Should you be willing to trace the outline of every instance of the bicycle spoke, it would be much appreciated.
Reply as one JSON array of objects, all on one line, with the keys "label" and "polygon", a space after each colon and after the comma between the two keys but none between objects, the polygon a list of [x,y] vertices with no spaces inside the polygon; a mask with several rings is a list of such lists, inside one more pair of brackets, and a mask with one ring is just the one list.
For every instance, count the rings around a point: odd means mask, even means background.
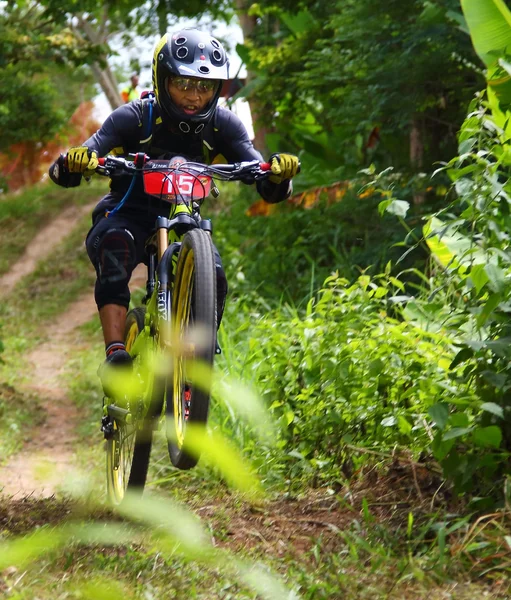
[{"label": "bicycle spoke", "polygon": [[[147,473],[152,442],[152,428],[146,418],[146,414],[152,404],[153,392],[153,381],[148,380],[142,395],[122,404],[122,408],[111,405],[111,417],[115,434],[107,441],[107,489],[110,500],[115,504],[121,503],[127,490],[141,492],[145,484]],[[144,330],[145,310],[136,308],[128,313],[125,339],[127,348],[130,352],[138,337]],[[141,358],[137,355],[133,355],[133,370],[141,368]]]}]

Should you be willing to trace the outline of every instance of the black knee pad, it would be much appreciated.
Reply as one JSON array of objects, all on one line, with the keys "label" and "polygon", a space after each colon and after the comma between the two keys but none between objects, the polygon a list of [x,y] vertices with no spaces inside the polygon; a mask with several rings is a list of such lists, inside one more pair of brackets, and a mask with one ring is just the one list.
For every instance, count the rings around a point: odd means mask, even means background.
[{"label": "black knee pad", "polygon": [[88,254],[93,254],[93,261],[98,276],[95,293],[97,303],[99,308],[106,304],[112,303],[128,307],[130,298],[128,283],[136,263],[136,249],[133,235],[128,230],[121,228],[113,228],[107,230],[103,235],[90,242],[93,251]]}]

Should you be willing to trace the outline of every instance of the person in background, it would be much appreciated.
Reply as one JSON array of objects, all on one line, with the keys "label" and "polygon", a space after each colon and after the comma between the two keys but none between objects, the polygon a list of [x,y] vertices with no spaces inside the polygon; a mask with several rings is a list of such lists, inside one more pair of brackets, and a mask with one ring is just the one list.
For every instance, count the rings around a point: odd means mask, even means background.
[{"label": "person in background", "polygon": [[139,73],[134,73],[130,79],[130,85],[126,86],[121,92],[121,96],[124,103],[127,103],[137,99],[141,96],[137,88],[139,81]]},{"label": "person in background", "polygon": [[[79,185],[82,177],[93,173],[98,164],[98,159],[117,149],[128,155],[142,150],[151,158],[180,155],[209,164],[213,162],[263,161],[261,154],[254,148],[240,119],[230,111],[217,105],[223,82],[229,80],[229,62],[223,45],[208,33],[192,28],[163,36],[156,46],[152,67],[154,99],[137,99],[118,108],[108,117],[100,129],[79,147],[71,148],[57,159],[50,169],[50,177],[57,184],[68,188]],[[124,346],[124,328],[130,300],[129,280],[135,267],[145,259],[144,245],[153,230],[156,217],[164,215],[161,204],[144,193],[143,187],[134,186],[125,203],[119,204],[130,188],[131,175],[112,179],[110,192],[99,202],[92,215],[92,226],[86,241],[87,251],[97,273],[95,296],[104,336],[107,364],[125,364],[132,361]],[[267,203],[283,202],[292,192],[292,179],[300,170],[299,158],[290,154],[276,153],[269,158],[272,173],[270,178],[256,182],[257,192]],[[216,251],[218,323],[220,323],[227,293],[227,282],[220,257]],[[154,110],[149,137],[143,126],[149,101],[153,103]]]}]

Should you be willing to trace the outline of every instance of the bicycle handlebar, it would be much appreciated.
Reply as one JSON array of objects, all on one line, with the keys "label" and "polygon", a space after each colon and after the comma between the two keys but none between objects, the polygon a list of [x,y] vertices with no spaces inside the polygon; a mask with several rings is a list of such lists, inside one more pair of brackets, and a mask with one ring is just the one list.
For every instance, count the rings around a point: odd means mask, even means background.
[{"label": "bicycle handlebar", "polygon": [[170,162],[157,159],[151,159],[143,153],[138,153],[133,160],[110,155],[103,158],[99,158],[96,173],[107,176],[124,173],[129,174],[141,173],[166,169],[174,171],[192,171],[197,175],[203,174],[211,177],[229,181],[250,180],[256,180],[268,177],[271,173],[271,165],[266,162],[259,162],[258,160],[237,162],[230,164],[217,164],[211,165],[190,161],[177,162],[173,166]]}]

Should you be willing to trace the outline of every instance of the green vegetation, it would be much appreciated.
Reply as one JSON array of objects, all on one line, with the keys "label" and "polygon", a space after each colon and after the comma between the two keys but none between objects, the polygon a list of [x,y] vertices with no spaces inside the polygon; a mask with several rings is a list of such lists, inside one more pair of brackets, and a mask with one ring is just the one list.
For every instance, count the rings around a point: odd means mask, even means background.
[{"label": "green vegetation", "polygon": [[[0,387],[0,413],[2,424],[0,429],[1,451],[3,462],[26,438],[26,430],[43,417],[38,398],[35,394],[21,392],[20,385],[27,375],[26,354],[35,349],[40,342],[43,334],[50,337],[59,333],[50,329],[51,322],[64,312],[68,305],[93,286],[94,272],[87,257],[83,241],[90,224],[90,215],[86,214],[62,243],[37,263],[35,272],[20,281],[8,295],[4,294],[0,308],[1,339],[0,346],[4,351],[0,356],[0,377],[4,383]],[[35,234],[62,211],[72,205],[78,208],[95,201],[104,191],[104,181],[89,186],[83,186],[81,195],[75,190],[59,189],[52,185],[37,186],[20,194],[6,196],[0,203],[0,226],[5,227],[2,236],[6,243],[2,256],[5,272],[30,245]]]},{"label": "green vegetation", "polygon": [[[0,519],[5,538],[0,546],[0,569],[7,594],[15,598],[308,598],[509,598],[511,470],[509,311],[511,298],[509,244],[511,191],[509,105],[511,14],[502,0],[462,0],[463,16],[456,1],[338,2],[323,22],[324,4],[301,2],[297,7],[263,1],[250,10],[258,19],[245,45],[245,56],[256,79],[248,83],[269,103],[259,123],[269,127],[268,146],[303,147],[304,172],[296,187],[306,194],[262,217],[245,214],[256,196],[243,185],[214,205],[215,238],[228,274],[230,293],[222,325],[210,423],[210,451],[195,470],[180,473],[170,467],[162,432],[156,435],[148,491],[144,499],[113,513],[103,507],[103,455],[99,425],[101,390],[95,373],[103,352],[97,318],[74,332],[65,381],[83,416],[79,429],[77,466],[85,472],[72,500],[0,504]],[[83,249],[86,220],[0,307],[5,347],[2,375],[12,386],[20,377],[23,355],[79,293],[92,287],[93,274]],[[0,394],[0,413],[11,430],[25,422],[27,399],[5,385]],[[229,440],[240,469],[214,459],[217,440]],[[250,500],[232,481],[248,471],[251,486],[263,488],[265,496]],[[488,90],[471,96],[484,84],[466,28],[487,70]],[[18,223],[22,208],[6,201],[4,223]],[[36,227],[27,221],[27,231],[12,239],[28,239]],[[42,204],[35,200],[29,213],[42,214]],[[368,144],[371,134],[379,135],[380,145]],[[15,435],[3,451],[13,451]],[[52,211],[64,204],[55,196]]]},{"label": "green vegetation", "polygon": [[0,12],[0,151],[7,153],[14,143],[39,144],[49,142],[69,119],[79,103],[92,97],[94,92],[89,71],[80,66],[89,54],[86,46],[73,36],[69,27],[63,28],[58,26],[53,19],[48,19],[40,5],[34,2],[4,3]]},{"label": "green vegetation", "polygon": [[49,324],[50,320],[62,314],[70,303],[75,300],[86,290],[92,290],[95,279],[95,273],[86,253],[84,243],[85,236],[90,226],[90,215],[86,215],[80,220],[78,225],[52,253],[37,265],[36,271],[31,277],[23,279],[10,294],[12,300],[0,307],[0,317],[4,322],[4,335],[15,335],[19,337],[31,336],[43,323]]},{"label": "green vegetation", "polygon": [[38,423],[42,423],[43,415],[37,400],[33,395],[28,395],[7,384],[0,384],[0,450],[1,462],[4,462],[11,454],[20,449],[21,444],[24,438],[24,430],[29,429]]},{"label": "green vegetation", "polygon": [[[493,515],[473,526],[462,503],[453,500],[447,489],[442,489],[441,478],[424,463],[414,465],[408,457],[395,455],[394,461],[374,456],[339,474],[329,488],[319,479],[315,493],[308,488],[314,474],[276,443],[272,458],[265,455],[267,448],[252,443],[235,412],[233,401],[216,393],[211,425],[235,441],[240,453],[251,458],[270,494],[267,500],[254,505],[226,486],[223,472],[201,464],[192,472],[176,472],[170,468],[162,433],[158,434],[152,458],[150,497],[156,492],[195,512],[217,549],[234,553],[248,565],[263,564],[272,569],[297,596],[258,594],[242,583],[242,572],[223,566],[211,567],[202,562],[207,544],[191,558],[186,551],[193,536],[188,525],[184,527],[180,544],[165,542],[169,526],[177,534],[165,515],[175,515],[178,508],[171,504],[138,506],[142,520],[121,520],[93,501],[104,488],[102,448],[97,426],[101,398],[95,370],[101,356],[99,327],[94,319],[73,338],[80,349],[90,342],[89,349],[76,351],[68,364],[70,388],[84,415],[78,466],[91,473],[87,478],[91,493],[79,488],[89,502],[33,501],[0,507],[0,519],[13,534],[30,534],[37,523],[46,525],[42,532],[53,547],[36,561],[23,567],[24,579],[14,586],[19,598],[39,597],[45,599],[60,593],[92,598],[103,592],[110,597],[146,598],[148,593],[157,597],[238,598],[298,597],[323,600],[339,597],[350,599],[384,597],[384,592],[399,597],[428,595],[439,599],[453,591],[459,599],[485,596],[505,598],[510,590],[500,574],[506,567],[499,552],[505,552],[506,515]],[[243,341],[223,337],[224,354],[220,359],[218,374],[222,380],[236,353],[234,346]],[[244,328],[253,343],[265,344],[263,320],[259,329]],[[13,586],[22,571],[8,571],[4,581]],[[481,577],[490,568],[496,577]],[[247,398],[240,383],[236,391]],[[230,316],[226,324],[235,325],[236,319]],[[286,472],[293,484],[282,479]],[[478,554],[483,561],[473,566]],[[239,323],[246,318],[241,311]]]},{"label": "green vegetation", "polygon": [[351,178],[360,169],[374,162],[383,168],[392,165],[410,175],[422,172],[430,173],[436,161],[450,159],[456,150],[456,133],[466,113],[466,107],[473,95],[485,82],[466,31],[458,0],[341,0],[332,4],[303,0],[299,3],[265,0],[253,5],[251,10],[259,23],[238,50],[252,73],[252,80],[245,93],[256,104],[258,120],[255,124],[266,132],[266,142],[271,152],[283,148],[299,150],[304,165],[302,182],[319,185],[342,178]]}]

